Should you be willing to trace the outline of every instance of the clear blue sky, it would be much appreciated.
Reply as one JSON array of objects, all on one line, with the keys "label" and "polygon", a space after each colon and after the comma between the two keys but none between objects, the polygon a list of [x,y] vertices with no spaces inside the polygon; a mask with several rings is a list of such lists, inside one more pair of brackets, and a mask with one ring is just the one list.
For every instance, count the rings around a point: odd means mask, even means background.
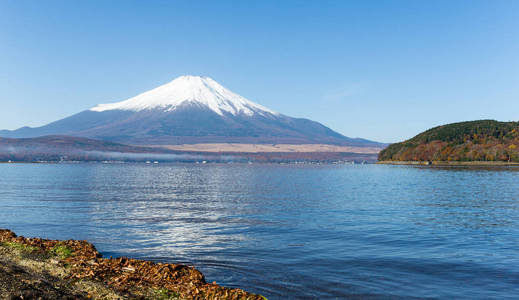
[{"label": "clear blue sky", "polygon": [[273,1],[43,1],[1,0],[0,8],[0,129],[14,129],[25,125],[39,126],[89,108],[97,104],[120,101],[186,74],[208,76],[245,97],[287,115],[316,120],[348,136],[366,138],[384,142],[393,142],[408,138],[430,127],[449,122],[487,118],[502,120],[519,120],[519,1]]}]

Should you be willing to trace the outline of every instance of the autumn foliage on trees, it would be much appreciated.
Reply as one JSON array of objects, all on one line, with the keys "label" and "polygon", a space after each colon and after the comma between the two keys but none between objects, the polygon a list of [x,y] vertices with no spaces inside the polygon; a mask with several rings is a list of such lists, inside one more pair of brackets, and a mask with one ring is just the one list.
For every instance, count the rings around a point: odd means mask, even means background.
[{"label": "autumn foliage on trees", "polygon": [[519,162],[519,122],[500,122],[493,120],[480,120],[478,121],[460,122],[436,127],[426,131],[404,142],[393,144],[379,153],[379,160],[384,161],[496,161]]}]

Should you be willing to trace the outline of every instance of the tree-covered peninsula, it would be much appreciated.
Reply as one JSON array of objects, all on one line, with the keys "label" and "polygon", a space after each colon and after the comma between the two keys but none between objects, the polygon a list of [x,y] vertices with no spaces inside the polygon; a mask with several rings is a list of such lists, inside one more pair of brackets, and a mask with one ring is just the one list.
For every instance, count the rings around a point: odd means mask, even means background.
[{"label": "tree-covered peninsula", "polygon": [[428,130],[410,139],[403,142],[392,144],[379,153],[379,161],[420,161],[429,162],[458,161],[462,162],[473,161],[519,162],[519,122],[501,122],[493,120],[479,120],[475,121],[462,122],[439,126]]}]

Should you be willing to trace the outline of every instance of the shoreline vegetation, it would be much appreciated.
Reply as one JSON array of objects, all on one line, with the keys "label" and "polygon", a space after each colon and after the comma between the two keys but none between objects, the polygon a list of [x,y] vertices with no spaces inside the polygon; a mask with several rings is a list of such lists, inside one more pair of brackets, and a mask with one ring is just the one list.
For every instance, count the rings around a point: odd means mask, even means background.
[{"label": "shoreline vegetation", "polygon": [[490,161],[379,161],[375,163],[378,164],[401,165],[426,165],[447,166],[519,166],[519,162]]},{"label": "shoreline vegetation", "polygon": [[493,120],[478,120],[472,121],[455,123],[439,126],[428,130],[408,140],[390,145],[379,153],[378,160],[382,162],[388,161],[397,162],[434,162],[431,164],[450,164],[514,165],[519,162],[519,122],[501,122]]},{"label": "shoreline vegetation", "polygon": [[22,237],[7,229],[0,229],[0,299],[191,299],[221,299],[266,300],[263,296],[250,293],[237,288],[227,288],[205,281],[204,275],[193,267],[179,264],[159,263],[122,257],[118,258],[103,258],[93,245],[85,241],[71,240],[64,241]]}]

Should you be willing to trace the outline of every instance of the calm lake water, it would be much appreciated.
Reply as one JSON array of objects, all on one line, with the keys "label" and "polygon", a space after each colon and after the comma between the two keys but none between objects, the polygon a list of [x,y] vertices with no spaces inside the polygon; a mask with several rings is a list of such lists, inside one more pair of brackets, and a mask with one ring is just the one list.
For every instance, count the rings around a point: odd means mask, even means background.
[{"label": "calm lake water", "polygon": [[449,168],[373,165],[343,165],[299,166],[289,165],[83,164],[0,164],[0,227],[12,229],[20,235],[60,239],[85,239],[93,243],[106,256],[122,256],[194,265],[205,274],[208,281],[263,294],[270,299],[384,299],[391,298],[496,299],[519,299],[519,168],[477,168],[455,167]]}]

